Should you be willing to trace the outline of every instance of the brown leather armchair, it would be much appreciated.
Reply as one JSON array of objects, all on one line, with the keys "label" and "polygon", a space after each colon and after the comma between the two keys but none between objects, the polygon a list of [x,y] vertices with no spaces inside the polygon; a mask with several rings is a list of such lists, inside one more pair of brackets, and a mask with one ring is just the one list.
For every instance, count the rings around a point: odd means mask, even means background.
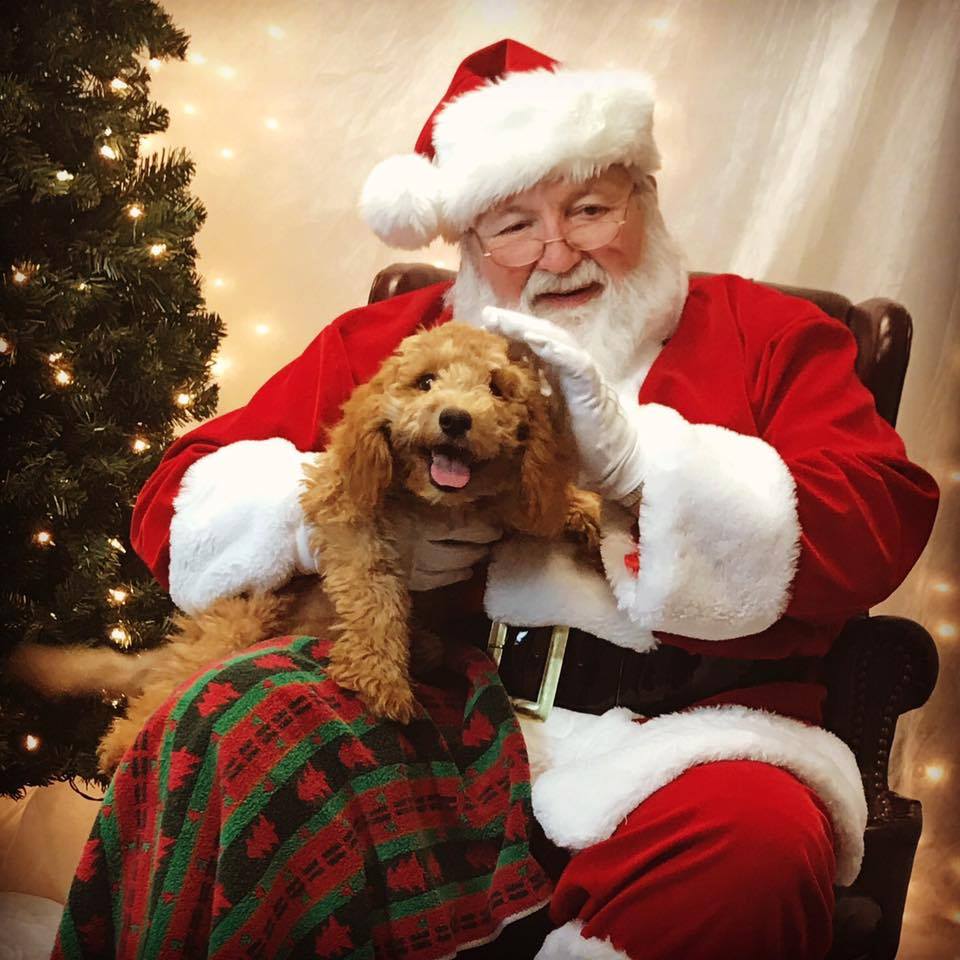
[{"label": "brown leather armchair", "polygon": [[[849,621],[827,658],[825,668],[828,689],[824,725],[846,742],[855,754],[864,784],[869,814],[865,838],[865,855],[860,875],[851,887],[838,890],[833,946],[827,960],[891,960],[897,955],[905,898],[923,820],[920,802],[894,794],[888,783],[889,756],[899,715],[923,705],[932,693],[938,673],[938,653],[930,635],[922,626],[904,618],[865,615]],[[826,313],[847,323],[858,343],[857,374],[873,395],[878,411],[891,425],[895,423],[911,347],[912,321],[904,306],[879,297],[855,304],[837,293],[769,284],[782,291],[812,301]],[[424,264],[398,263],[385,268],[374,279],[368,299],[372,303],[454,277],[452,272]],[[547,927],[528,927],[527,940],[519,929],[511,936],[509,956],[532,956]]]}]

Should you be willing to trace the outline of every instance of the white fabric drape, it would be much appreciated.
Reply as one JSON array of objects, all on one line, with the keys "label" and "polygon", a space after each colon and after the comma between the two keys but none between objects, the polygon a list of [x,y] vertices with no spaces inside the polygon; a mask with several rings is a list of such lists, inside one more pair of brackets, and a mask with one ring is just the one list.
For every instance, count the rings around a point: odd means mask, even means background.
[{"label": "white fabric drape", "polygon": [[[209,304],[227,320],[221,410],[231,409],[308,342],[331,317],[364,301],[373,273],[391,261],[412,258],[383,247],[361,223],[354,206],[363,178],[377,160],[409,149],[464,54],[509,35],[575,66],[634,66],[653,74],[659,94],[655,126],[665,165],[659,179],[662,209],[693,267],[834,290],[855,300],[886,295],[904,302],[916,320],[915,343],[899,424],[910,451],[943,485],[944,503],[933,542],[908,582],[883,609],[918,619],[938,634],[943,659],[940,685],[930,705],[900,726],[895,774],[901,792],[924,799],[926,825],[908,906],[903,953],[913,958],[953,955],[945,946],[959,930],[960,830],[951,811],[959,777],[955,747],[960,586],[957,582],[960,470],[958,431],[960,220],[960,3],[955,0],[568,0],[405,0],[271,0],[167,0],[167,12],[192,35],[194,63],[163,65],[154,75],[154,95],[172,111],[172,127],[148,147],[185,146],[198,163],[194,190],[208,207],[209,221],[198,239]],[[438,244],[418,258],[455,266],[455,251]],[[9,886],[18,871],[10,863],[0,877]]]}]

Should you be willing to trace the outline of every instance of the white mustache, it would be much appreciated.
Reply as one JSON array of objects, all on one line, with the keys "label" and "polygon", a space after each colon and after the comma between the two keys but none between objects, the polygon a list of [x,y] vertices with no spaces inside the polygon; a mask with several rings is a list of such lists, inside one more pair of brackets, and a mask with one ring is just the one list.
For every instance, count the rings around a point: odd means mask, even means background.
[{"label": "white mustache", "polygon": [[559,275],[543,270],[534,271],[528,279],[521,296],[521,303],[527,307],[538,295],[564,293],[585,287],[595,282],[604,284],[608,278],[605,271],[593,259],[585,258],[568,274]]}]

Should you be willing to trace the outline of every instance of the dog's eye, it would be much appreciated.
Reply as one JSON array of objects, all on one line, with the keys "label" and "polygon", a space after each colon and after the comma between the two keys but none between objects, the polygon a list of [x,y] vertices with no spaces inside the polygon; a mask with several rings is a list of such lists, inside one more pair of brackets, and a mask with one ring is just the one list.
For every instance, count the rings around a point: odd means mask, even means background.
[{"label": "dog's eye", "polygon": [[492,395],[499,398],[503,396],[503,392],[502,390],[495,380],[491,380],[489,386],[490,391]]},{"label": "dog's eye", "polygon": [[415,383],[416,388],[422,391],[429,391],[436,377],[435,373],[427,373],[420,376]]}]

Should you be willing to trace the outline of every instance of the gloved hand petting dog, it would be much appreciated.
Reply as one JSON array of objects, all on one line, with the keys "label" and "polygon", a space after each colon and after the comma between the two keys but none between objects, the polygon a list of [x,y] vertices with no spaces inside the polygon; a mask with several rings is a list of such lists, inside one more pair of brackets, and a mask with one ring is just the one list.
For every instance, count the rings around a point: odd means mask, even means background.
[{"label": "gloved hand petting dog", "polygon": [[[10,662],[17,675],[47,689],[56,689],[58,672],[68,671],[75,690],[84,657],[97,659],[90,683],[128,694],[128,714],[115,722],[100,744],[100,769],[110,773],[133,741],[144,722],[178,685],[204,667],[260,640],[283,634],[333,635],[329,673],[342,686],[357,692],[374,715],[406,723],[414,716],[415,701],[410,682],[411,642],[411,591],[461,580],[502,529],[550,539],[570,533],[596,558],[599,551],[599,498],[572,485],[577,468],[563,408],[543,387],[537,359],[496,334],[453,322],[406,338],[370,381],[353,391],[323,453],[306,470],[301,502],[307,523],[298,543],[302,570],[317,569],[322,578],[300,577],[275,593],[225,598],[195,617],[179,616],[171,641],[136,658],[113,651],[23,647]],[[422,536],[424,524],[437,535],[435,542]]]}]

